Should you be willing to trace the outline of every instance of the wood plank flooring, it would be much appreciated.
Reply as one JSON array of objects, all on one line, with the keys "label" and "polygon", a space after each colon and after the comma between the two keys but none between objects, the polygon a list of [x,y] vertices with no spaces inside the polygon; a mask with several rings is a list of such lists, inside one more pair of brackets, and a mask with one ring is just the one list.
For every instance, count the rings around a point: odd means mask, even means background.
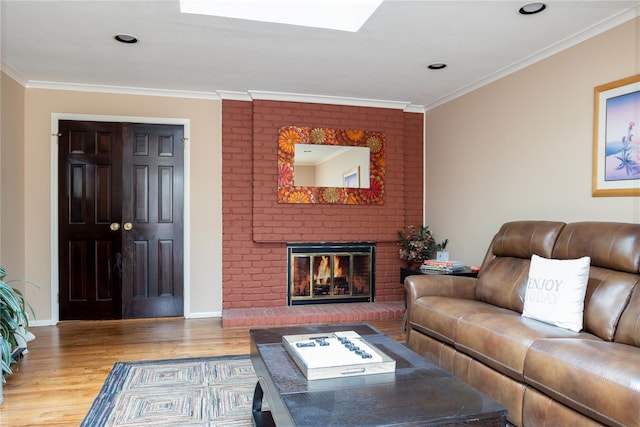
[{"label": "wood plank flooring", "polygon": [[[29,352],[14,368],[14,374],[9,376],[4,388],[4,401],[0,406],[0,426],[78,426],[84,418],[115,362],[242,354],[249,354],[249,328],[222,328],[220,319],[198,319],[166,318],[154,319],[90,322],[65,322],[54,326],[30,328],[37,338],[29,343]],[[398,341],[404,342],[401,320],[367,322]]]}]

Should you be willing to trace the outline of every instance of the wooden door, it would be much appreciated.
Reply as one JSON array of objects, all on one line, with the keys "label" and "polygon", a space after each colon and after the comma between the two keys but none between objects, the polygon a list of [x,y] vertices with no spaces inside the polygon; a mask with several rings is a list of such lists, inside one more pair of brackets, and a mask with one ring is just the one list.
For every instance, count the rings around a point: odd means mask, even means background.
[{"label": "wooden door", "polygon": [[116,123],[59,121],[60,134],[58,150],[59,174],[58,180],[59,198],[59,307],[61,320],[90,319],[117,319],[122,317],[121,284],[121,232],[112,228],[119,227],[122,211],[122,141],[121,126]]},{"label": "wooden door", "polygon": [[183,314],[183,169],[183,126],[140,124],[125,124],[126,143],[124,157],[124,187],[123,222],[124,274],[130,281],[130,286],[123,287],[123,317],[128,318],[174,316]]},{"label": "wooden door", "polygon": [[60,121],[59,156],[59,299],[61,320],[87,319],[91,320],[183,315],[183,261],[182,254],[183,236],[183,126],[140,125],[99,122]]}]

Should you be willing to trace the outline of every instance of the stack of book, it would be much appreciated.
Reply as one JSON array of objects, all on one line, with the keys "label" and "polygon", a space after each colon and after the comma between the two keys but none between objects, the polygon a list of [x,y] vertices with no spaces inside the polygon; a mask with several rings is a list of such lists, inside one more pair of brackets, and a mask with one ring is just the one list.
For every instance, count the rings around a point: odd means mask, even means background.
[{"label": "stack of book", "polygon": [[449,273],[464,270],[465,266],[461,261],[447,261],[429,260],[425,260],[423,264],[420,268],[425,271],[435,271]]}]

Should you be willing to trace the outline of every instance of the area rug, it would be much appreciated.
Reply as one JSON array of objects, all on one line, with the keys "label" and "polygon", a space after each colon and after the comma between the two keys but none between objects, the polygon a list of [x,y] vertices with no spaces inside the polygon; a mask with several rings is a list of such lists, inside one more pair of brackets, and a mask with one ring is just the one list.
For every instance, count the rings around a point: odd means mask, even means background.
[{"label": "area rug", "polygon": [[114,426],[208,426],[252,426],[251,414],[253,394],[257,379],[248,355],[242,356],[231,356],[136,362],[117,362],[110,373],[82,423],[81,427]]}]

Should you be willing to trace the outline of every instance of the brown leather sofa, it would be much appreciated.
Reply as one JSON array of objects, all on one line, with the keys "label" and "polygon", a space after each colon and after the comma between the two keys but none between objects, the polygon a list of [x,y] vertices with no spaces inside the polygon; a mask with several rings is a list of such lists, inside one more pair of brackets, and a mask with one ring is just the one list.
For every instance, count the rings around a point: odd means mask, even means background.
[{"label": "brown leather sofa", "polygon": [[[519,221],[503,224],[491,243],[477,278],[443,275],[416,275],[407,277],[404,282],[407,293],[407,344],[413,350],[496,400],[508,409],[508,422],[517,426],[589,426],[593,425],[640,426],[640,224],[597,222],[568,223],[543,221]],[[575,332],[522,316],[530,260],[533,253],[545,258],[570,259],[591,256],[589,276],[585,299],[582,331]]]}]

